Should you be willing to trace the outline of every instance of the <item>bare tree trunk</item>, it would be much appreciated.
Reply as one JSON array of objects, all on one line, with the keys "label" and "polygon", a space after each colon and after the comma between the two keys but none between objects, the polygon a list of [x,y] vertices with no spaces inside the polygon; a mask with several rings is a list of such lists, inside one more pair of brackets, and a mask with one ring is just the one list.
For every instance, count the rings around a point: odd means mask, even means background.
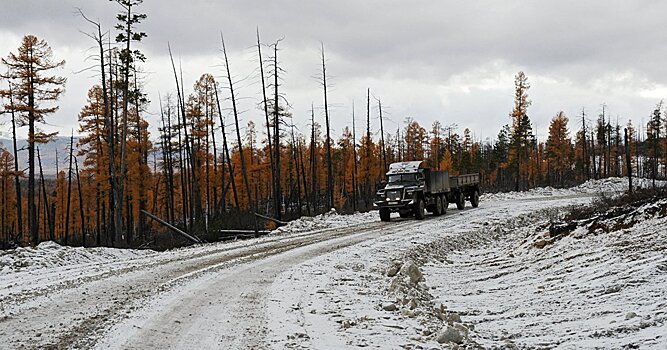
[{"label": "bare tree trunk", "polygon": [[358,204],[357,191],[357,161],[356,142],[356,137],[355,114],[354,103],[353,101],[352,112],[352,126],[353,148],[353,158],[354,168],[352,176],[353,198],[353,209],[356,213]]},{"label": "bare tree trunk", "polygon": [[30,92],[28,95],[28,124],[29,128],[28,135],[28,165],[29,169],[28,182],[28,204],[29,230],[32,241],[35,246],[38,245],[40,240],[38,228],[38,219],[36,215],[35,200],[35,129],[35,118],[34,111],[35,107],[34,94],[34,87],[31,79],[29,90]]},{"label": "bare tree trunk", "polygon": [[[173,213],[173,207],[174,203],[173,194],[173,185],[170,173],[172,166],[170,159],[170,141],[171,127],[168,128],[165,119],[164,111],[161,98],[159,95],[159,105],[162,129],[160,137],[161,139],[161,146],[163,162],[163,173],[165,177],[166,203],[166,213],[167,221],[173,222],[174,218]],[[157,192],[155,196],[157,198]]]},{"label": "bare tree trunk", "polygon": [[364,200],[366,209],[368,210],[370,206],[370,177],[371,143],[370,120],[370,89],[367,89],[367,122],[365,155],[366,159],[366,171],[364,185]]},{"label": "bare tree trunk", "polygon": [[[255,209],[247,173],[243,152],[243,147],[241,139],[240,130],[238,119],[238,114],[230,69],[224,39],[221,33],[221,39],[225,64],[230,91],[233,113],[235,120],[237,139],[241,164],[242,172],[248,197],[249,208],[251,213],[255,214]],[[256,217],[253,214],[253,219],[255,234],[258,235],[258,225]]]},{"label": "bare tree trunk", "polygon": [[[271,176],[271,181],[275,180],[276,172],[276,167],[274,162],[273,149],[273,143],[271,137],[271,132],[268,107],[268,101],[266,91],[266,87],[264,71],[264,66],[262,58],[260,38],[259,34],[259,30],[257,28],[257,46],[259,59],[260,73],[262,86],[263,106],[265,117],[266,128],[268,145],[269,147],[269,153]],[[275,192],[274,195],[274,215],[276,210],[275,208],[280,208],[276,206],[277,201],[275,201]],[[271,188],[274,189],[275,188],[275,184],[271,182]],[[278,152],[280,150],[277,148]]]},{"label": "bare tree trunk", "polygon": [[75,169],[76,173],[77,187],[79,198],[79,206],[81,225],[82,242],[82,246],[85,247],[86,245],[86,237],[85,218],[83,202],[83,198],[79,173],[78,163],[76,157],[74,157]]},{"label": "bare tree trunk", "polygon": [[48,199],[48,195],[46,190],[41,159],[40,155],[39,148],[36,149],[37,155],[38,163],[40,174],[40,180],[42,188],[42,191],[44,199],[44,206],[47,219],[47,222],[49,230],[49,238],[51,241],[55,241],[55,235],[52,223],[52,219],[56,219],[51,217]]},{"label": "bare tree trunk", "polygon": [[[142,127],[142,122],[140,114],[139,98],[135,98],[134,104],[136,115],[137,141],[140,155],[139,162],[140,169],[144,169],[144,166],[147,166],[148,162],[148,151],[145,146],[141,131]],[[148,199],[147,196],[146,176],[140,176],[139,181],[139,213],[146,208]],[[146,226],[146,221],[145,216],[139,214],[139,224],[138,233],[141,239]],[[134,89],[138,91],[137,75],[135,73],[134,78]],[[146,141],[148,140],[148,136],[146,134]],[[130,237],[130,233],[128,231],[128,237]]]},{"label": "bare tree trunk", "polygon": [[[196,159],[196,155],[194,151],[194,145],[191,145],[187,129],[187,125],[184,96],[183,95],[182,86],[179,80],[171,52],[170,47],[168,47],[176,84],[178,101],[180,108],[180,115],[181,119],[180,123],[183,129],[186,153],[186,157],[189,161],[190,170],[187,183],[188,181],[191,185],[189,209],[190,207],[190,219],[194,221],[199,218],[200,211],[198,209],[198,205],[195,201],[198,191],[198,183],[195,171],[197,163]],[[186,196],[187,182],[183,188],[183,195],[185,203],[187,204],[187,194]],[[185,223],[185,231],[188,232],[188,221],[186,218]],[[188,211],[184,208],[184,217]],[[180,169],[184,172],[185,167]]]},{"label": "bare tree trunk", "polygon": [[311,146],[310,150],[311,162],[311,170],[312,192],[311,190],[312,198],[312,202],[315,214],[318,212],[318,199],[319,193],[317,185],[317,157],[316,150],[317,146],[315,136],[314,108],[311,104]]},{"label": "bare tree trunk", "polygon": [[582,133],[583,155],[583,165],[586,177],[586,181],[590,179],[590,174],[588,154],[587,148],[587,138],[585,118],[585,111],[583,107],[582,108]]},{"label": "bare tree trunk", "polygon": [[[116,242],[122,235],[122,197],[119,191],[119,184],[120,180],[117,171],[115,163],[116,157],[117,133],[117,117],[113,85],[113,62],[111,54],[110,41],[109,44],[109,80],[111,84],[108,90],[109,92],[108,106],[106,108],[108,112],[109,121],[107,133],[109,149],[109,168],[110,178],[109,208],[110,222],[109,231],[106,242],[112,246],[116,246]],[[103,78],[103,89],[106,84]]]},{"label": "bare tree trunk", "polygon": [[292,141],[291,145],[292,157],[295,169],[296,177],[297,200],[298,206],[298,210],[297,212],[300,218],[302,215],[302,196],[300,182],[301,180],[299,170],[299,166],[296,147],[296,140],[294,134],[294,126],[292,123],[291,128],[291,135]]},{"label": "bare tree trunk", "polygon": [[[239,206],[239,202],[233,167],[231,163],[231,159],[226,136],[225,127],[224,121],[222,116],[222,112],[219,100],[218,93],[217,82],[215,85],[215,94],[219,117],[220,118],[221,130],[223,138],[223,148],[224,156],[227,160],[228,170],[230,178],[230,181],[233,193],[234,201],[236,209],[240,210]],[[226,191],[223,191],[222,197],[224,198]],[[222,175],[222,178],[224,178],[224,170]],[[224,163],[222,168],[224,169]]]},{"label": "bare tree trunk", "polygon": [[632,185],[632,166],[630,152],[630,145],[628,135],[628,131],[626,127],[624,130],[625,154],[629,184],[629,193],[632,193],[633,190]]},{"label": "bare tree trunk", "polygon": [[591,147],[592,153],[593,177],[596,179],[598,179],[598,171],[596,168],[596,154],[594,136],[593,132],[591,132]]},{"label": "bare tree trunk", "polygon": [[273,59],[274,69],[274,116],[274,132],[275,158],[274,199],[274,216],[277,220],[281,220],[282,202],[281,177],[281,162],[280,126],[279,99],[278,86],[279,88],[278,79],[279,69],[277,63],[277,47],[280,40],[278,40],[274,45],[274,55]]},{"label": "bare tree trunk", "polygon": [[69,244],[69,238],[70,218],[71,196],[72,172],[73,150],[73,133],[72,133],[70,145],[69,159],[68,176],[68,183],[66,205],[65,228],[65,242],[64,240],[65,245]]},{"label": "bare tree trunk", "polygon": [[326,74],[325,57],[324,48],[322,43],[321,45],[322,71],[322,81],[324,97],[324,106],[326,126],[326,131],[327,163],[327,191],[328,203],[329,209],[334,207],[334,198],[333,191],[334,193],[333,174],[332,165],[331,148],[330,125],[329,115],[328,111],[327,88]]},{"label": "bare tree trunk", "polygon": [[311,214],[311,207],[309,201],[309,192],[308,190],[306,177],[304,160],[303,155],[303,149],[304,145],[298,144],[297,150],[298,152],[301,165],[300,167],[301,172],[301,176],[303,184],[304,191],[304,195],[306,203],[307,212],[310,217]]},{"label": "bare tree trunk", "polygon": [[[380,121],[381,147],[383,166],[383,173],[387,171],[387,162],[386,149],[384,135],[383,127],[383,123],[382,108],[381,102],[378,98],[379,119]],[[437,162],[437,157],[436,160]]]},{"label": "bare tree trunk", "polygon": [[13,143],[14,163],[15,178],[16,201],[17,223],[17,235],[19,241],[23,241],[23,232],[21,191],[18,152],[16,134],[16,129],[15,114],[13,104],[13,97],[11,83],[9,85],[9,96],[11,109],[12,127],[12,139]]}]

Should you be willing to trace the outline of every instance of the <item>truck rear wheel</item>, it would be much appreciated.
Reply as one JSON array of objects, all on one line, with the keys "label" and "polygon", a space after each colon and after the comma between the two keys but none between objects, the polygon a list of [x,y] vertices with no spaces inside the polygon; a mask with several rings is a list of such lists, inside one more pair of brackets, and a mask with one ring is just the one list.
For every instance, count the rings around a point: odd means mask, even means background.
[{"label": "truck rear wheel", "polygon": [[435,202],[433,214],[435,216],[439,216],[443,214],[443,208],[441,196],[440,197],[439,195],[435,197]]},{"label": "truck rear wheel", "polygon": [[379,211],[381,221],[388,222],[390,221],[390,212],[389,208],[380,208]]},{"label": "truck rear wheel", "polygon": [[477,208],[479,204],[479,192],[480,191],[476,190],[471,194],[470,199],[470,201],[473,208]]},{"label": "truck rear wheel", "polygon": [[417,198],[415,203],[414,204],[414,210],[415,218],[418,220],[423,220],[425,217],[425,207],[424,200],[421,198]]},{"label": "truck rear wheel", "polygon": [[449,203],[445,195],[441,195],[439,198],[439,199],[441,203],[442,209],[441,213],[442,215],[446,214],[448,207]]},{"label": "truck rear wheel", "polygon": [[458,210],[463,210],[465,206],[465,195],[461,192],[460,191],[457,195],[457,200],[456,205]]}]

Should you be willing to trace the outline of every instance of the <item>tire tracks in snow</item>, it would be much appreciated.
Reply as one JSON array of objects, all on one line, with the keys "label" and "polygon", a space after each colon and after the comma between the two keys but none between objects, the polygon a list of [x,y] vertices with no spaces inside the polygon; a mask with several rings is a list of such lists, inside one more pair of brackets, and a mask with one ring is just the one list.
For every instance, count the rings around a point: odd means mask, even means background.
[{"label": "tire tracks in snow", "polygon": [[[43,277],[48,281],[41,286],[33,289],[25,289],[15,294],[9,294],[0,300],[0,304],[7,316],[0,320],[0,342],[11,348],[46,348],[50,349],[85,348],[92,346],[104,330],[141,307],[142,302],[208,274],[277,255],[297,248],[343,237],[374,232],[379,235],[388,231],[395,231],[413,221],[395,222],[388,228],[386,223],[376,222],[348,227],[322,230],[304,234],[266,239],[243,246],[230,247],[225,245],[213,249],[203,246],[201,252],[194,248],[176,252],[175,256],[166,256],[150,257],[115,263],[107,270],[86,275],[87,265],[73,269],[61,280],[49,281],[55,277],[48,275]],[[26,283],[40,284],[39,278]],[[81,274],[70,278],[74,271]],[[338,249],[343,246],[337,246],[330,250]],[[192,254],[186,255],[191,250]]]}]

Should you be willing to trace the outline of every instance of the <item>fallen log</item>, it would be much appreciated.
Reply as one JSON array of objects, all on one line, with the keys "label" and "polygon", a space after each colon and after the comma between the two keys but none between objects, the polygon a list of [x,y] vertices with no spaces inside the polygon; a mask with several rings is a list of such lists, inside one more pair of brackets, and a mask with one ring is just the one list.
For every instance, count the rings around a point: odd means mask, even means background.
[{"label": "fallen log", "polygon": [[141,212],[146,215],[150,218],[154,220],[163,225],[172,231],[181,235],[191,241],[195,243],[203,243],[200,239],[194,236],[192,236],[184,232],[176,227],[172,225],[152,214],[142,209]]},{"label": "fallen log", "polygon": [[281,221],[274,218],[273,218],[256,213],[255,214],[256,216],[263,219],[274,222],[275,223],[279,226],[282,226],[287,225],[287,222]]}]

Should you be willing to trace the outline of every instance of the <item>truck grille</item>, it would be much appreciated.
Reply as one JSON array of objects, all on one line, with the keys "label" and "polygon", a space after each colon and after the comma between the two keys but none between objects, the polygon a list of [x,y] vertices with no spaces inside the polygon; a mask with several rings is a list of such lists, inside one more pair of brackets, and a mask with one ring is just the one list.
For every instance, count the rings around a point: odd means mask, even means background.
[{"label": "truck grille", "polygon": [[401,200],[401,191],[400,189],[398,190],[387,190],[386,193],[386,197],[388,201],[397,201]]}]

